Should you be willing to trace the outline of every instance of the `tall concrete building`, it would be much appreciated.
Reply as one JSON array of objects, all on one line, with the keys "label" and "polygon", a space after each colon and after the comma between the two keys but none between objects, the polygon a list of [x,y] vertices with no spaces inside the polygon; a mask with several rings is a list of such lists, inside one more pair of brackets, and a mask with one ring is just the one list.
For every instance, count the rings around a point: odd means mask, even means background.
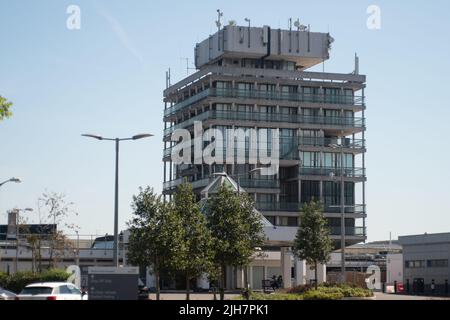
[{"label": "tall concrete building", "polygon": [[[293,236],[299,223],[298,212],[302,205],[314,198],[322,201],[336,247],[340,247],[342,211],[345,211],[345,236],[346,246],[366,240],[365,223],[366,214],[365,191],[366,176],[365,171],[365,102],[364,93],[366,77],[360,74],[356,57],[354,71],[345,73],[313,72],[307,70],[315,66],[322,71],[321,64],[328,60],[333,39],[329,34],[312,32],[305,30],[281,30],[268,27],[248,27],[228,25],[195,46],[195,66],[199,70],[173,85],[169,81],[164,94],[164,175],[163,194],[170,196],[184,180],[189,181],[197,194],[212,181],[215,173],[225,172],[231,177],[255,199],[256,207],[274,226],[287,227],[291,227]],[[265,133],[269,138],[264,143],[270,154],[275,139],[279,137],[279,165],[274,175],[263,175],[259,169],[266,166],[259,157],[244,162],[228,161],[221,163],[195,162],[195,147],[185,163],[173,163],[173,155],[178,136],[173,142],[172,135],[176,129],[187,129],[194,139],[194,122],[201,122],[203,131],[212,128],[222,132],[225,141],[222,148],[225,154],[231,139],[236,143],[232,147],[238,153],[240,147],[246,156],[250,154],[249,133],[244,137],[238,135],[230,137],[225,131],[229,129],[243,129],[246,133],[252,129],[258,134]],[[202,147],[209,144],[202,139]]]}]

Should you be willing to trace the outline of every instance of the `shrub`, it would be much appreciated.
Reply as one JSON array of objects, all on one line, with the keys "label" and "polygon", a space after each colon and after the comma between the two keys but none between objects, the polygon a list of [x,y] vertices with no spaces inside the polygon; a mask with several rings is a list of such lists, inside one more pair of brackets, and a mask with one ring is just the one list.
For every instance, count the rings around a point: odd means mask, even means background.
[{"label": "shrub", "polygon": [[307,284],[305,285],[299,285],[289,289],[288,291],[287,289],[287,293],[298,294],[302,294],[312,289],[313,287],[311,285]]},{"label": "shrub", "polygon": [[33,283],[42,282],[63,282],[67,280],[70,275],[63,270],[57,269],[51,269],[43,272],[39,274],[28,271],[24,272],[18,272],[14,274],[9,275],[0,277],[0,285],[4,287],[4,288],[13,292],[19,293],[26,286]]},{"label": "shrub", "polygon": [[361,298],[366,297],[370,297],[374,296],[372,291],[355,285],[347,284],[341,284],[335,285],[323,284],[317,289],[326,292],[337,292],[341,293],[345,297],[359,297]]},{"label": "shrub", "polygon": [[344,296],[342,293],[337,290],[328,292],[324,290],[318,290],[310,290],[303,294],[302,296],[304,300],[341,300]]},{"label": "shrub", "polygon": [[251,297],[250,295],[250,300],[302,300],[302,295],[297,294],[277,293],[268,294],[258,293],[252,293]]},{"label": "shrub", "polygon": [[60,269],[50,269],[45,271],[44,271],[39,275],[38,276],[39,280],[37,281],[42,282],[65,282],[69,277],[71,275],[64,270]]},{"label": "shrub", "polygon": [[1,272],[0,273],[0,288],[5,287],[6,287],[7,284],[8,274]]}]

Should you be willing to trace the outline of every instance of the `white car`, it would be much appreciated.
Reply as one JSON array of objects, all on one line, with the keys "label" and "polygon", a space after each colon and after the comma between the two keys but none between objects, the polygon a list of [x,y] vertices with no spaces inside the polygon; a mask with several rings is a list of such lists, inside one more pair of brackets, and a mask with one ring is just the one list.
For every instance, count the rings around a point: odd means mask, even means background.
[{"label": "white car", "polygon": [[7,290],[0,287],[0,300],[15,300],[16,295],[12,292]]},{"label": "white car", "polygon": [[15,300],[87,300],[87,295],[83,294],[80,289],[71,283],[59,282],[46,282],[44,283],[36,283],[28,285],[17,295]]}]

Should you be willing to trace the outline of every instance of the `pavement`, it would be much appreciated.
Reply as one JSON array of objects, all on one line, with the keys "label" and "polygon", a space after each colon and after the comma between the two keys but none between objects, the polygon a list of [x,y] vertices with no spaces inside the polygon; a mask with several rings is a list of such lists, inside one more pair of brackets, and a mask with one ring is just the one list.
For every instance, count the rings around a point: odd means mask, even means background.
[{"label": "pavement", "polygon": [[420,296],[403,295],[393,294],[379,293],[377,291],[375,294],[376,300],[384,301],[403,300],[416,300],[414,301],[423,300],[445,300],[450,301],[450,297],[446,298],[442,297]]},{"label": "pavement", "polygon": [[[421,300],[445,300],[450,301],[450,297],[446,298],[440,297],[420,296],[402,295],[390,294],[375,292],[375,300],[381,301],[410,300],[418,301]],[[161,293],[161,300],[186,300],[186,294],[182,292],[177,292],[175,293]],[[214,296],[210,293],[190,293],[190,300],[214,300]],[[232,294],[228,292],[225,296],[225,300],[232,300],[240,295],[236,293]],[[151,300],[156,300],[156,294],[153,293],[149,295]],[[219,299],[219,295],[217,293],[217,299]]]},{"label": "pavement", "polygon": [[[185,300],[186,298],[186,293],[178,292],[176,293],[161,293],[160,298],[162,300]],[[214,295],[210,293],[191,293],[190,296],[190,300],[214,300]],[[231,294],[227,293],[229,294],[225,294],[225,300],[231,300],[240,295],[238,294]],[[156,300],[156,294],[153,293],[149,295],[151,300]],[[217,298],[219,301],[220,297],[219,294],[217,294]]]}]

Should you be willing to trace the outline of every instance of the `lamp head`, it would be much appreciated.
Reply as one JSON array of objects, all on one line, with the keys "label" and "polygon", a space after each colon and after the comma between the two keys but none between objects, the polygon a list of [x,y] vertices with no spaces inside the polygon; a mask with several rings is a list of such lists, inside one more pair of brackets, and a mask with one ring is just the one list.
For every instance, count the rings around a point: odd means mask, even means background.
[{"label": "lamp head", "polygon": [[139,134],[132,137],[133,140],[137,140],[145,138],[151,137],[155,136],[152,134]]},{"label": "lamp head", "polygon": [[97,135],[89,134],[82,134],[83,137],[87,137],[92,138],[99,140],[103,140],[103,137]]}]

